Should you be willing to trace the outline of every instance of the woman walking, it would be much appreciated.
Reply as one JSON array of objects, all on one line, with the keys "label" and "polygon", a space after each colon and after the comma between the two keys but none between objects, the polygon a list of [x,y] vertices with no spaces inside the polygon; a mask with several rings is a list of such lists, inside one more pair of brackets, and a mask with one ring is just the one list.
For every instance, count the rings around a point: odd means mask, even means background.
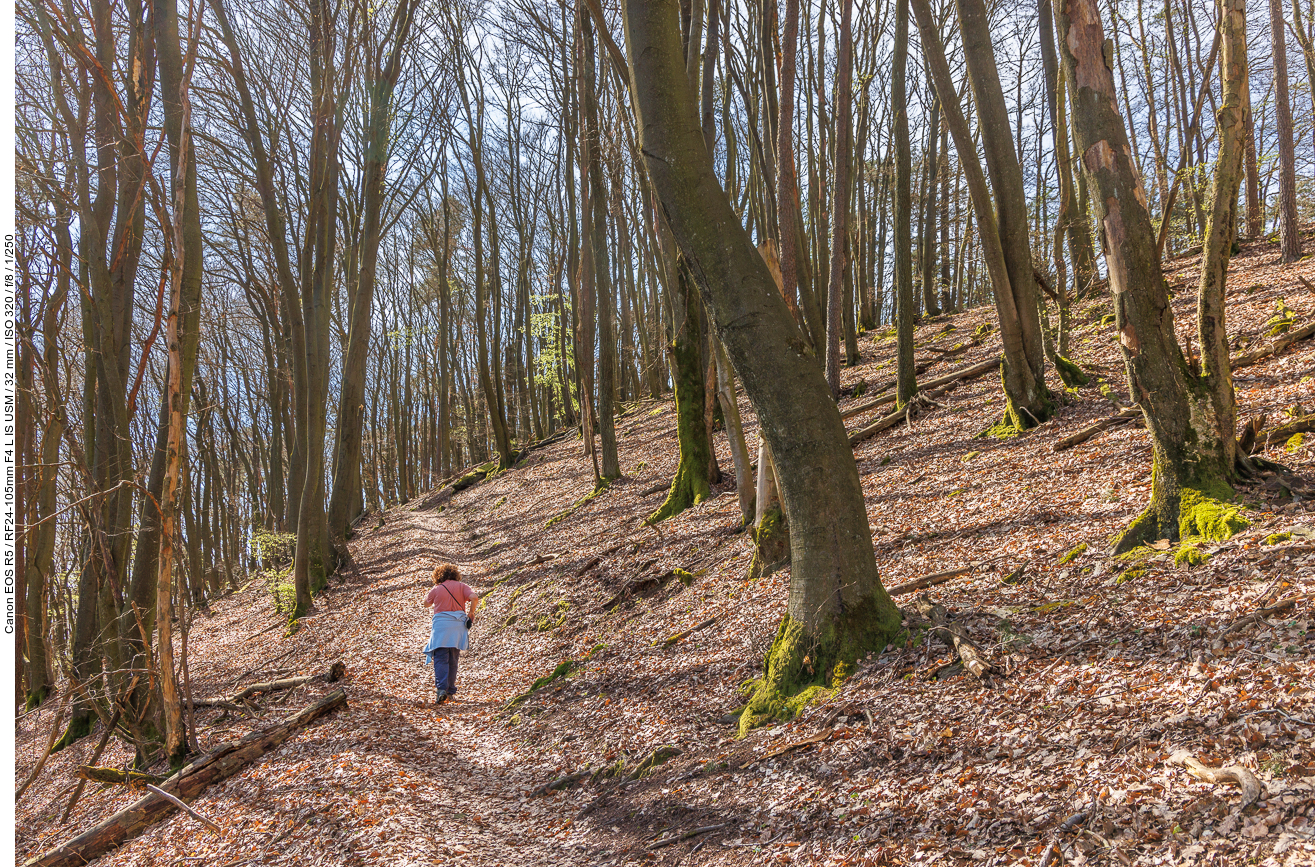
[{"label": "woman walking", "polygon": [[480,599],[469,586],[461,581],[457,567],[451,564],[439,564],[432,573],[432,586],[422,603],[432,612],[431,636],[423,650],[433,664],[437,697],[436,704],[441,704],[455,694],[459,652],[469,647],[468,636]]}]

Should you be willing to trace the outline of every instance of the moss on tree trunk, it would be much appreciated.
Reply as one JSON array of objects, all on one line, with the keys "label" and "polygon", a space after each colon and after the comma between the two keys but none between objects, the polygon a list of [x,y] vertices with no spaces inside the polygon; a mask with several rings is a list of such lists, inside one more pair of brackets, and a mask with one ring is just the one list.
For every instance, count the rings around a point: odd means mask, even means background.
[{"label": "moss on tree trunk", "polygon": [[846,609],[838,617],[826,619],[817,634],[810,634],[803,624],[787,614],[780,624],[776,637],[766,656],[763,677],[753,682],[753,692],[741,715],[739,732],[743,737],[751,728],[765,723],[793,718],[823,691],[836,688],[849,676],[856,661],[870,652],[880,652],[900,628],[900,615],[883,589],[856,606]]},{"label": "moss on tree trunk", "polygon": [[779,508],[774,506],[767,511],[752,531],[755,549],[748,573],[749,580],[755,580],[772,572],[781,565],[789,564],[790,544],[788,527],[784,515]]},{"label": "moss on tree trunk", "polygon": [[659,508],[647,518],[647,523],[653,524],[674,516],[706,499],[710,495],[709,472],[711,449],[706,421],[706,398],[701,348],[701,330],[697,296],[689,280],[688,269],[682,256],[677,265],[677,300],[683,300],[684,323],[677,325],[669,348],[676,406],[680,461],[667,498]]}]

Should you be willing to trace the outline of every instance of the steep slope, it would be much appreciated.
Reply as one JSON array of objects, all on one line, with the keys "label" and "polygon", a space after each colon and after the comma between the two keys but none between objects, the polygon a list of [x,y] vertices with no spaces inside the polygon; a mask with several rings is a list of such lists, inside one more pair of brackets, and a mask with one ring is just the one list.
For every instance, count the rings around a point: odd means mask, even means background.
[{"label": "steep slope", "polygon": [[[634,404],[617,423],[623,478],[592,499],[592,474],[574,438],[530,453],[517,467],[455,495],[429,495],[363,522],[346,567],[295,634],[280,638],[269,594],[257,580],[194,619],[189,646],[193,694],[213,697],[276,673],[311,673],[340,658],[348,665],[348,707],[194,804],[225,829],[214,837],[190,817],[173,818],[104,860],[104,864],[505,863],[1036,863],[1052,840],[1075,862],[1311,862],[1315,807],[1315,641],[1309,624],[1315,581],[1315,516],[1310,481],[1239,489],[1252,526],[1194,566],[1156,549],[1127,562],[1107,559],[1107,538],[1142,508],[1150,480],[1144,432],[1125,426],[1058,454],[1053,444],[1111,410],[1124,384],[1104,301],[1080,309],[1073,360],[1099,375],[1051,422],[1012,440],[975,437],[1001,414],[999,383],[989,376],[964,383],[939,399],[942,406],[857,447],[882,579],[888,585],[960,567],[965,573],[932,589],[999,669],[986,686],[949,665],[953,654],[923,631],[867,661],[839,691],[821,696],[794,721],[736,738],[726,715],[741,703],[740,685],[757,674],[785,602],[789,570],[747,582],[750,552],[729,478],[706,503],[654,528],[642,524],[677,464],[670,403]],[[428,709],[433,677],[419,662],[428,620],[419,604],[436,561],[455,561],[484,598],[454,704]],[[1240,348],[1272,328],[1279,297],[1302,323],[1315,316],[1314,262],[1277,267],[1274,246],[1254,245],[1235,261],[1229,314]],[[95,745],[83,743],[55,757],[19,809],[19,849],[34,853],[125,804],[129,796],[84,797],[68,823],[58,824],[73,769]],[[1238,373],[1242,419],[1299,405],[1315,411],[1315,340]],[[990,319],[980,308],[923,323],[917,335],[930,378],[997,353],[990,334],[955,355]],[[1236,815],[1237,790],[1198,782],[1165,760],[1180,747],[1205,760],[1247,766],[1267,788],[1259,803]],[[863,364],[844,373],[847,387],[866,380],[869,396],[893,375],[889,338],[865,336]],[[43,748],[53,708],[20,722],[17,776],[23,779]],[[204,748],[260,725],[204,712],[199,733]],[[1282,442],[1263,452],[1311,479],[1315,447]],[[1191,330],[1192,260],[1176,261],[1180,340]],[[301,706],[329,687],[311,685],[272,701],[271,714]],[[553,780],[590,771],[592,775],[543,798],[532,794]],[[645,777],[627,778],[661,747],[674,754]],[[721,436],[717,458],[732,466]]]}]

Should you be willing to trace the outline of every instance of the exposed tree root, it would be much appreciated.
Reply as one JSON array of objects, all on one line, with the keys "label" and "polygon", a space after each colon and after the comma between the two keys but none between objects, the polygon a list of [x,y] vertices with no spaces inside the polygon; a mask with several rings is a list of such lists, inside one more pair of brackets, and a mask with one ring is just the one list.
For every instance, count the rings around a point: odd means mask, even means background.
[{"label": "exposed tree root", "polygon": [[1253,773],[1239,765],[1215,769],[1207,767],[1185,750],[1178,750],[1169,757],[1168,763],[1184,767],[1189,774],[1207,783],[1216,784],[1227,782],[1237,784],[1242,790],[1243,798],[1236,810],[1240,812],[1260,798],[1265,790]]},{"label": "exposed tree root", "polygon": [[869,652],[881,650],[900,631],[898,610],[888,604],[883,607],[875,595],[858,605],[850,607],[825,620],[820,634],[810,635],[801,623],[788,614],[783,618],[772,646],[767,653],[763,677],[751,683],[752,694],[741,715],[739,730],[741,737],[754,727],[768,722],[792,718],[821,694],[840,685],[850,673],[855,662]]},{"label": "exposed tree root", "polygon": [[1115,539],[1113,554],[1122,555],[1141,545],[1162,539],[1175,543],[1194,538],[1212,542],[1222,542],[1249,526],[1250,522],[1241,515],[1240,509],[1228,503],[1233,494],[1231,487],[1222,482],[1203,483],[1201,487],[1185,487],[1173,492],[1159,491],[1160,483],[1157,479],[1152,486],[1152,503]]}]

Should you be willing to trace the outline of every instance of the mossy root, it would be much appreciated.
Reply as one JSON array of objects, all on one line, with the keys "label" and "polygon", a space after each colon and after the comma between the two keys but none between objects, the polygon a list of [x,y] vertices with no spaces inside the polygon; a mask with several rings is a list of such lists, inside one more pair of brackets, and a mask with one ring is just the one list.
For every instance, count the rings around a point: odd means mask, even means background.
[{"label": "mossy root", "polygon": [[826,691],[837,688],[851,674],[854,663],[862,656],[872,651],[880,651],[898,633],[900,620],[898,610],[881,591],[825,624],[819,635],[809,635],[801,623],[787,614],[766,657],[765,671],[762,678],[752,682],[752,694],[741,715],[739,731],[741,737],[754,727],[770,722],[791,719]]}]

